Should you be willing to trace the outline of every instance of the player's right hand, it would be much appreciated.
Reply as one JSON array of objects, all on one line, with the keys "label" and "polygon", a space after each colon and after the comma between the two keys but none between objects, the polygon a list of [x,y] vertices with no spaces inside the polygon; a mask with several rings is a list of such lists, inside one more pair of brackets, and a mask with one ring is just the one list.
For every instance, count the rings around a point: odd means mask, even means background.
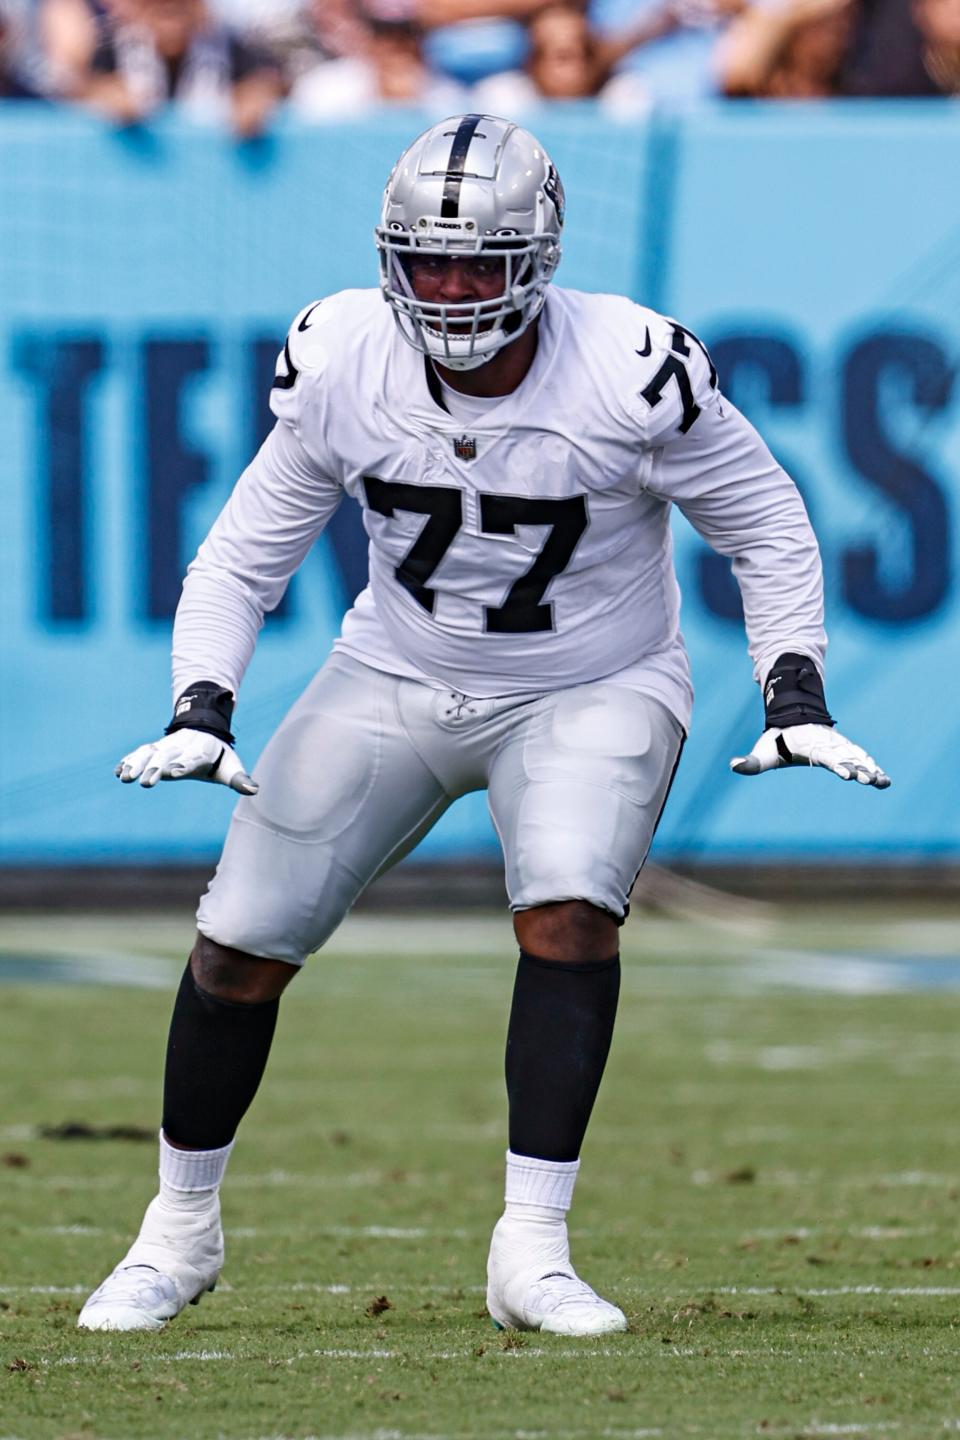
[{"label": "player's right hand", "polygon": [[131,783],[138,780],[142,787],[151,788],[160,780],[196,779],[226,785],[241,794],[250,795],[257,793],[258,785],[245,770],[239,757],[232,748],[216,737],[203,731],[181,728],[155,742],[142,745],[124,757],[114,771],[123,783]]},{"label": "player's right hand", "polygon": [[730,768],[737,774],[751,776],[777,769],[795,766],[823,767],[845,781],[856,781],[863,785],[884,789],[890,786],[891,780],[872,757],[859,746],[828,725],[803,724],[783,728],[769,727],[762,734],[748,755],[735,757],[730,762]]}]

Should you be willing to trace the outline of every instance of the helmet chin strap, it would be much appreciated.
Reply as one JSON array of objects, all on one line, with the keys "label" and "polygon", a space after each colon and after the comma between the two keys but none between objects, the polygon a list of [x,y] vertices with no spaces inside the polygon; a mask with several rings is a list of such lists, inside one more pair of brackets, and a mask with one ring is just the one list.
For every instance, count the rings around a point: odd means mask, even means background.
[{"label": "helmet chin strap", "polygon": [[438,354],[431,350],[427,352],[430,359],[433,363],[451,371],[462,372],[477,370],[490,363],[505,347],[506,342],[491,351],[479,355],[475,354],[469,357],[459,357],[443,354]]},{"label": "helmet chin strap", "polygon": [[[452,370],[469,371],[486,365],[523,334],[538,313],[540,305],[525,315],[522,309],[515,310],[512,314],[499,318],[489,330],[474,336],[450,337],[445,341],[441,335],[434,334],[427,323],[419,319],[417,323],[427,352],[434,361]],[[449,352],[449,339],[461,339],[466,343],[472,342],[472,352],[462,355]],[[478,348],[477,342],[482,339],[489,343]]]},{"label": "helmet chin strap", "polygon": [[[454,371],[467,371],[480,368],[491,361],[525,332],[537,317],[543,305],[538,305],[525,316],[519,311],[497,322],[492,330],[484,333],[489,336],[498,336],[498,343],[487,349],[478,350],[474,348],[473,353],[461,356],[449,353],[448,347],[441,336],[433,334],[424,321],[418,319],[413,322],[419,331],[425,352],[434,362]],[[399,323],[399,316],[395,313],[395,317]]]},{"label": "helmet chin strap", "polygon": [[449,353],[441,338],[435,348],[430,342],[432,338],[428,329],[422,322],[418,322],[427,355],[433,362],[453,371],[468,371],[480,368],[495,358],[515,337],[511,336],[504,339],[498,344],[490,349],[461,356]]}]

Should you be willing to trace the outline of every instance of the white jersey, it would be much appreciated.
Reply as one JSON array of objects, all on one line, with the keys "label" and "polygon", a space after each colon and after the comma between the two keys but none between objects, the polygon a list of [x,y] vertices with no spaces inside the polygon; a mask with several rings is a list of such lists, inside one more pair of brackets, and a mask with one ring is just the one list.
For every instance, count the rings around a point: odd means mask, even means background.
[{"label": "white jersey", "polygon": [[378,290],[345,291],[304,309],[291,327],[270,401],[278,423],[245,473],[190,568],[174,631],[174,693],[197,679],[213,679],[236,692],[264,618],[345,493],[361,504],[370,546],[370,583],[344,621],[337,648],[378,669],[433,682],[478,698],[554,690],[615,675],[662,701],[688,728],[692,695],[679,622],[679,592],[672,565],[670,510],[675,503],[715,549],[730,557],[742,592],[749,643],[758,681],[782,652],[805,653],[823,668],[822,568],[801,496],[748,422],[720,393],[708,354],[683,326],[624,298],[549,287],[533,366],[517,389],[465,422],[451,414],[423,356],[404,342]]}]

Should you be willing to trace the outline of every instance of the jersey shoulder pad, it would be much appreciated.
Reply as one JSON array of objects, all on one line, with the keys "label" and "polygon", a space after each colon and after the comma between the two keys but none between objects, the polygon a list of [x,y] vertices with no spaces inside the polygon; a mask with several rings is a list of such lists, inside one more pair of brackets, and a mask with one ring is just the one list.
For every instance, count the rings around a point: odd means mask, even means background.
[{"label": "jersey shoulder pad", "polygon": [[606,356],[611,364],[627,364],[633,342],[639,345],[643,330],[642,316],[647,313],[625,296],[609,293],[576,291],[557,286],[552,288],[564,310],[568,326],[584,345],[597,354]]},{"label": "jersey shoulder pad", "polygon": [[271,410],[279,417],[295,423],[299,417],[305,389],[314,389],[334,356],[343,358],[349,351],[351,341],[361,332],[373,311],[370,302],[371,295],[379,301],[379,291],[356,291],[339,292],[308,304],[294,318],[278,358],[270,398]]},{"label": "jersey shoulder pad", "polygon": [[639,366],[635,391],[634,412],[648,444],[663,444],[692,432],[703,410],[717,405],[718,377],[707,348],[693,332],[672,318],[637,306],[642,325],[643,339],[635,348]]},{"label": "jersey shoulder pad", "polygon": [[580,359],[603,396],[608,415],[644,444],[660,444],[688,432],[705,406],[712,403],[718,380],[706,348],[691,331],[676,321],[620,295],[562,290],[562,302]]},{"label": "jersey shoulder pad", "polygon": [[325,366],[325,349],[320,339],[321,327],[316,322],[321,310],[330,301],[318,300],[303,308],[294,319],[288,331],[283,347],[278,356],[270,397],[271,410],[280,418],[295,421],[299,407],[300,392],[303,387],[301,378],[305,373],[320,374]]}]

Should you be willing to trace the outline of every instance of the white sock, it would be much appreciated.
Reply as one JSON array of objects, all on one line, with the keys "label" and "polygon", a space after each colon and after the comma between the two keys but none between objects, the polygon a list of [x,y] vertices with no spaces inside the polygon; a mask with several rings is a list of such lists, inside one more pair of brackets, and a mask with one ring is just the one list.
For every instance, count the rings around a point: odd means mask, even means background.
[{"label": "white sock", "polygon": [[562,1224],[571,1205],[575,1184],[581,1161],[557,1162],[517,1155],[508,1150],[506,1156],[506,1174],[504,1215],[512,1222],[540,1225],[545,1224]]},{"label": "white sock", "polygon": [[184,1150],[171,1146],[161,1130],[159,1138],[159,1160],[160,1194],[165,1204],[181,1209],[199,1209],[209,1204],[215,1197],[222,1181],[234,1142],[215,1150]]}]

